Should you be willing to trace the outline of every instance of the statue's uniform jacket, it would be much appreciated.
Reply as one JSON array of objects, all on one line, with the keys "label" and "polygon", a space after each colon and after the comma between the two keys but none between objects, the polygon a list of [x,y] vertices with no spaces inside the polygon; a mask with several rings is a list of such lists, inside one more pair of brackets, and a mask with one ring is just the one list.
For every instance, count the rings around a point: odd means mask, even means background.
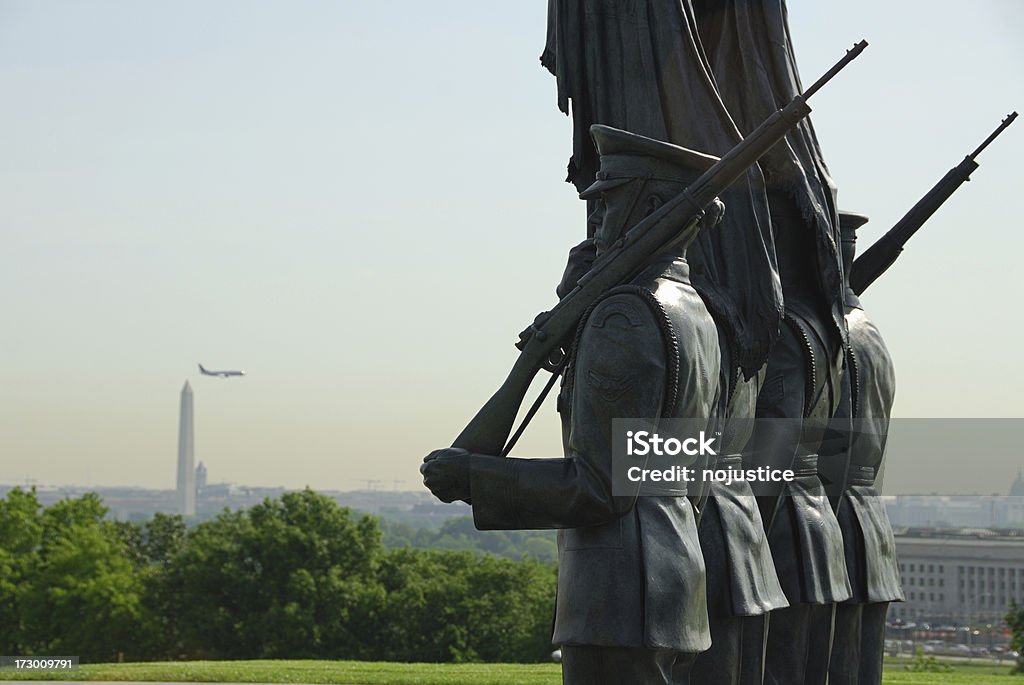
[{"label": "statue's uniform jacket", "polygon": [[613,418],[706,417],[712,421],[717,404],[720,355],[716,328],[701,299],[690,286],[687,263],[680,259],[651,266],[633,283],[602,298],[581,323],[560,399],[565,459],[480,459],[470,475],[474,520],[479,529],[558,528],[559,574],[553,644],[659,648],[698,653],[710,647],[706,602],[705,571],[692,510],[683,490],[678,496],[612,496],[612,422]]},{"label": "statue's uniform jacket", "polygon": [[[721,548],[726,567],[730,612],[735,616],[757,616],[789,605],[779,583],[759,510],[749,483],[738,479],[730,483],[714,482],[708,487],[708,495],[701,515],[699,528],[701,543],[706,552],[713,548]],[[723,423],[722,454],[717,463],[717,468],[742,468],[741,452],[749,441],[753,429],[756,401],[762,373],[747,380],[737,373],[734,390],[729,400]]]},{"label": "statue's uniform jacket", "polygon": [[863,604],[903,600],[893,534],[890,523],[874,482],[884,458],[890,416],[895,390],[895,375],[892,360],[877,328],[865,314],[857,298],[849,292],[846,319],[849,333],[848,368],[851,389],[850,408],[854,421],[852,437],[849,447],[849,463],[847,481],[838,512],[838,517],[845,543],[847,569],[850,576],[853,595],[850,601]]},{"label": "statue's uniform jacket", "polygon": [[[763,678],[767,612],[789,606],[777,576],[758,505],[749,483],[742,481],[714,482],[707,486],[707,495],[700,506],[699,533],[701,547],[708,573],[708,612],[713,644],[709,650],[698,656],[689,675],[693,685],[735,685],[739,683],[760,683]],[[725,400],[724,419],[721,423],[722,434],[716,468],[742,468],[742,453],[752,435],[757,394],[764,377],[763,371],[748,379],[734,371],[732,379],[722,375],[722,388],[733,388]],[[722,367],[734,369],[725,356]],[[724,334],[721,340],[724,353],[727,349]]]},{"label": "statue's uniform jacket", "polygon": [[777,513],[769,534],[771,551],[782,587],[790,603],[828,604],[847,600],[851,593],[845,565],[843,543],[839,526],[817,472],[817,455],[827,423],[839,405],[842,354],[831,350],[831,337],[821,318],[804,311],[800,303],[794,300],[787,314],[782,334],[769,360],[765,384],[758,398],[757,417],[776,421],[758,423],[755,434],[756,450],[791,460],[777,465],[794,470],[794,480],[786,485],[777,506]]}]

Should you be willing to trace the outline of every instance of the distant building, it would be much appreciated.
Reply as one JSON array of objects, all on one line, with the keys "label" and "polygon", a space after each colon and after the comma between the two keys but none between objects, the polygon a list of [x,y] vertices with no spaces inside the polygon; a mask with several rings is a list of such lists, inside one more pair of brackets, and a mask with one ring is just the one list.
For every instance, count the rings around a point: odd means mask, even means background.
[{"label": "distant building", "polygon": [[1024,497],[995,495],[988,496],[976,495],[901,495],[886,498],[886,510],[893,525],[901,527],[942,528],[1024,528]]},{"label": "distant building", "polygon": [[921,528],[1019,528],[1024,529],[1024,473],[1019,469],[1016,479],[1010,487],[1007,495],[994,494],[990,495],[900,495],[884,498],[887,512],[894,526]]},{"label": "distant building", "polygon": [[[361,512],[379,515],[391,522],[418,528],[437,529],[447,520],[457,517],[470,517],[472,509],[461,501],[448,504],[441,503],[424,488],[416,491],[401,491],[361,490],[354,491],[316,490],[342,506]],[[181,498],[178,489],[152,489],[136,486],[63,486],[35,485],[36,493],[40,503],[46,508],[66,498],[78,498],[90,491],[98,494],[114,519],[141,521],[150,519],[157,513],[177,513],[181,511]],[[201,464],[194,469],[195,513],[189,525],[216,517],[225,509],[238,510],[254,506],[269,498],[277,498],[292,490],[281,487],[261,487],[209,481],[205,466]],[[0,483],[0,498],[16,486]]]},{"label": "distant building", "polygon": [[193,392],[187,380],[182,389],[180,399],[179,434],[178,447],[177,476],[177,512],[186,517],[194,517],[196,513],[196,475],[194,461],[194,421]]},{"label": "distant building", "polygon": [[1015,480],[1010,489],[1009,495],[1016,497],[1024,497],[1024,475],[1019,468],[1016,480]]},{"label": "distant building", "polygon": [[207,470],[203,462],[200,462],[195,471],[195,484],[196,496],[197,502],[201,495],[202,495],[207,484]]},{"label": "distant building", "polygon": [[1024,605],[1024,531],[910,529],[896,532],[896,548],[906,602],[891,604],[889,611],[890,620],[925,621],[963,625],[1001,622],[1013,601]]}]

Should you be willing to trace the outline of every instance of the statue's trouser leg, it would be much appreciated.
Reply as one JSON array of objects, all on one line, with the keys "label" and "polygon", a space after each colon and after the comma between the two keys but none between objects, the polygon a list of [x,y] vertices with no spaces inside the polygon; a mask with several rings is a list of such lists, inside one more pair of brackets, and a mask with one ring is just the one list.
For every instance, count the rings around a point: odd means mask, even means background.
[{"label": "statue's trouser leg", "polygon": [[882,667],[884,655],[885,623],[889,602],[880,602],[864,605],[861,626],[861,642],[860,685],[879,685],[882,681]]},{"label": "statue's trouser leg", "polygon": [[756,616],[736,616],[731,613],[715,618],[709,613],[711,627],[712,647],[698,656],[690,674],[689,685],[761,685],[764,677],[764,660],[767,632],[767,614]]},{"label": "statue's trouser leg", "polygon": [[710,503],[701,520],[700,529],[700,542],[707,573],[708,612],[712,644],[710,649],[698,655],[691,671],[689,682],[693,685],[760,685],[762,681],[766,623],[763,616],[736,616],[732,601],[732,579],[726,544],[727,531],[723,529],[719,515]]},{"label": "statue's trouser leg", "polygon": [[765,673],[764,684],[769,685],[784,685],[805,684],[807,659],[809,622],[813,605],[802,603],[796,603],[787,608],[775,610],[771,613],[765,662]]},{"label": "statue's trouser leg", "polygon": [[830,655],[833,645],[835,604],[825,604],[823,605],[812,605],[809,623],[808,650],[808,661],[805,684],[811,685],[828,683]]},{"label": "statue's trouser leg", "polygon": [[829,669],[829,685],[854,685],[860,681],[860,668],[862,652],[861,639],[863,604],[842,603],[836,606],[835,634]]},{"label": "statue's trouser leg", "polygon": [[771,613],[758,616],[744,617],[741,675],[740,681],[741,685],[760,685],[764,679],[766,645]]},{"label": "statue's trouser leg", "polygon": [[707,571],[706,575],[708,614],[712,644],[710,649],[698,655],[690,675],[690,682],[696,685],[738,685],[740,674],[743,624],[741,617],[735,616],[732,607],[730,585],[730,571],[724,530],[713,502],[709,499],[699,529],[701,550]]},{"label": "statue's trouser leg", "polygon": [[765,682],[775,685],[826,683],[828,671],[828,658],[832,637],[832,603],[816,604],[801,602],[804,593],[802,554],[793,503],[784,497],[769,537],[772,553],[780,581],[791,607],[771,612],[766,653]]},{"label": "statue's trouser leg", "polygon": [[562,645],[562,665],[563,685],[688,685],[687,676],[697,654],[666,650],[618,647],[578,646]]}]

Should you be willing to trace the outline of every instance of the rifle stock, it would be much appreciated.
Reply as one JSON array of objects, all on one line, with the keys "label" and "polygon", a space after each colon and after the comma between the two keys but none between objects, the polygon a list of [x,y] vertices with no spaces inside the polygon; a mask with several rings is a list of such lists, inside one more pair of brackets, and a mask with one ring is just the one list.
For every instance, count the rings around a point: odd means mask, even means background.
[{"label": "rifle stock", "polygon": [[896,261],[908,241],[953,193],[964,183],[970,180],[970,175],[979,166],[974,158],[984,149],[1016,118],[1017,113],[1013,112],[1004,119],[999,126],[980,146],[944,175],[942,179],[920,199],[898,223],[854,261],[849,278],[850,287],[858,296]]},{"label": "rifle stock", "polygon": [[705,207],[755,163],[811,111],[805,100],[824,85],[868,45],[862,40],[803,94],[797,96],[785,107],[772,115],[683,191],[631,229],[608,250],[601,254],[579,284],[548,312],[537,319],[520,345],[521,352],[504,382],[454,441],[452,446],[481,454],[500,455],[511,432],[517,413],[534,378],[563,343],[569,340],[587,309],[611,288],[630,281],[651,258],[694,236],[699,226]]}]

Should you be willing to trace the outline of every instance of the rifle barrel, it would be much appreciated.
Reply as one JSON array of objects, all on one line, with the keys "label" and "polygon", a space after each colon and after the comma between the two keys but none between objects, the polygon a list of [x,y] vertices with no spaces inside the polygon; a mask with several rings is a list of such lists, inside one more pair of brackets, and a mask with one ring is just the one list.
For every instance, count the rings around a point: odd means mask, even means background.
[{"label": "rifle barrel", "polygon": [[1015,120],[1018,115],[1016,110],[1005,117],[1000,125],[969,157],[973,159],[978,155]]},{"label": "rifle barrel", "polygon": [[844,68],[847,64],[858,56],[868,45],[867,40],[861,40],[850,49],[842,59],[838,62],[827,72],[822,76],[809,88],[803,94],[803,98],[809,98],[814,94]]}]

